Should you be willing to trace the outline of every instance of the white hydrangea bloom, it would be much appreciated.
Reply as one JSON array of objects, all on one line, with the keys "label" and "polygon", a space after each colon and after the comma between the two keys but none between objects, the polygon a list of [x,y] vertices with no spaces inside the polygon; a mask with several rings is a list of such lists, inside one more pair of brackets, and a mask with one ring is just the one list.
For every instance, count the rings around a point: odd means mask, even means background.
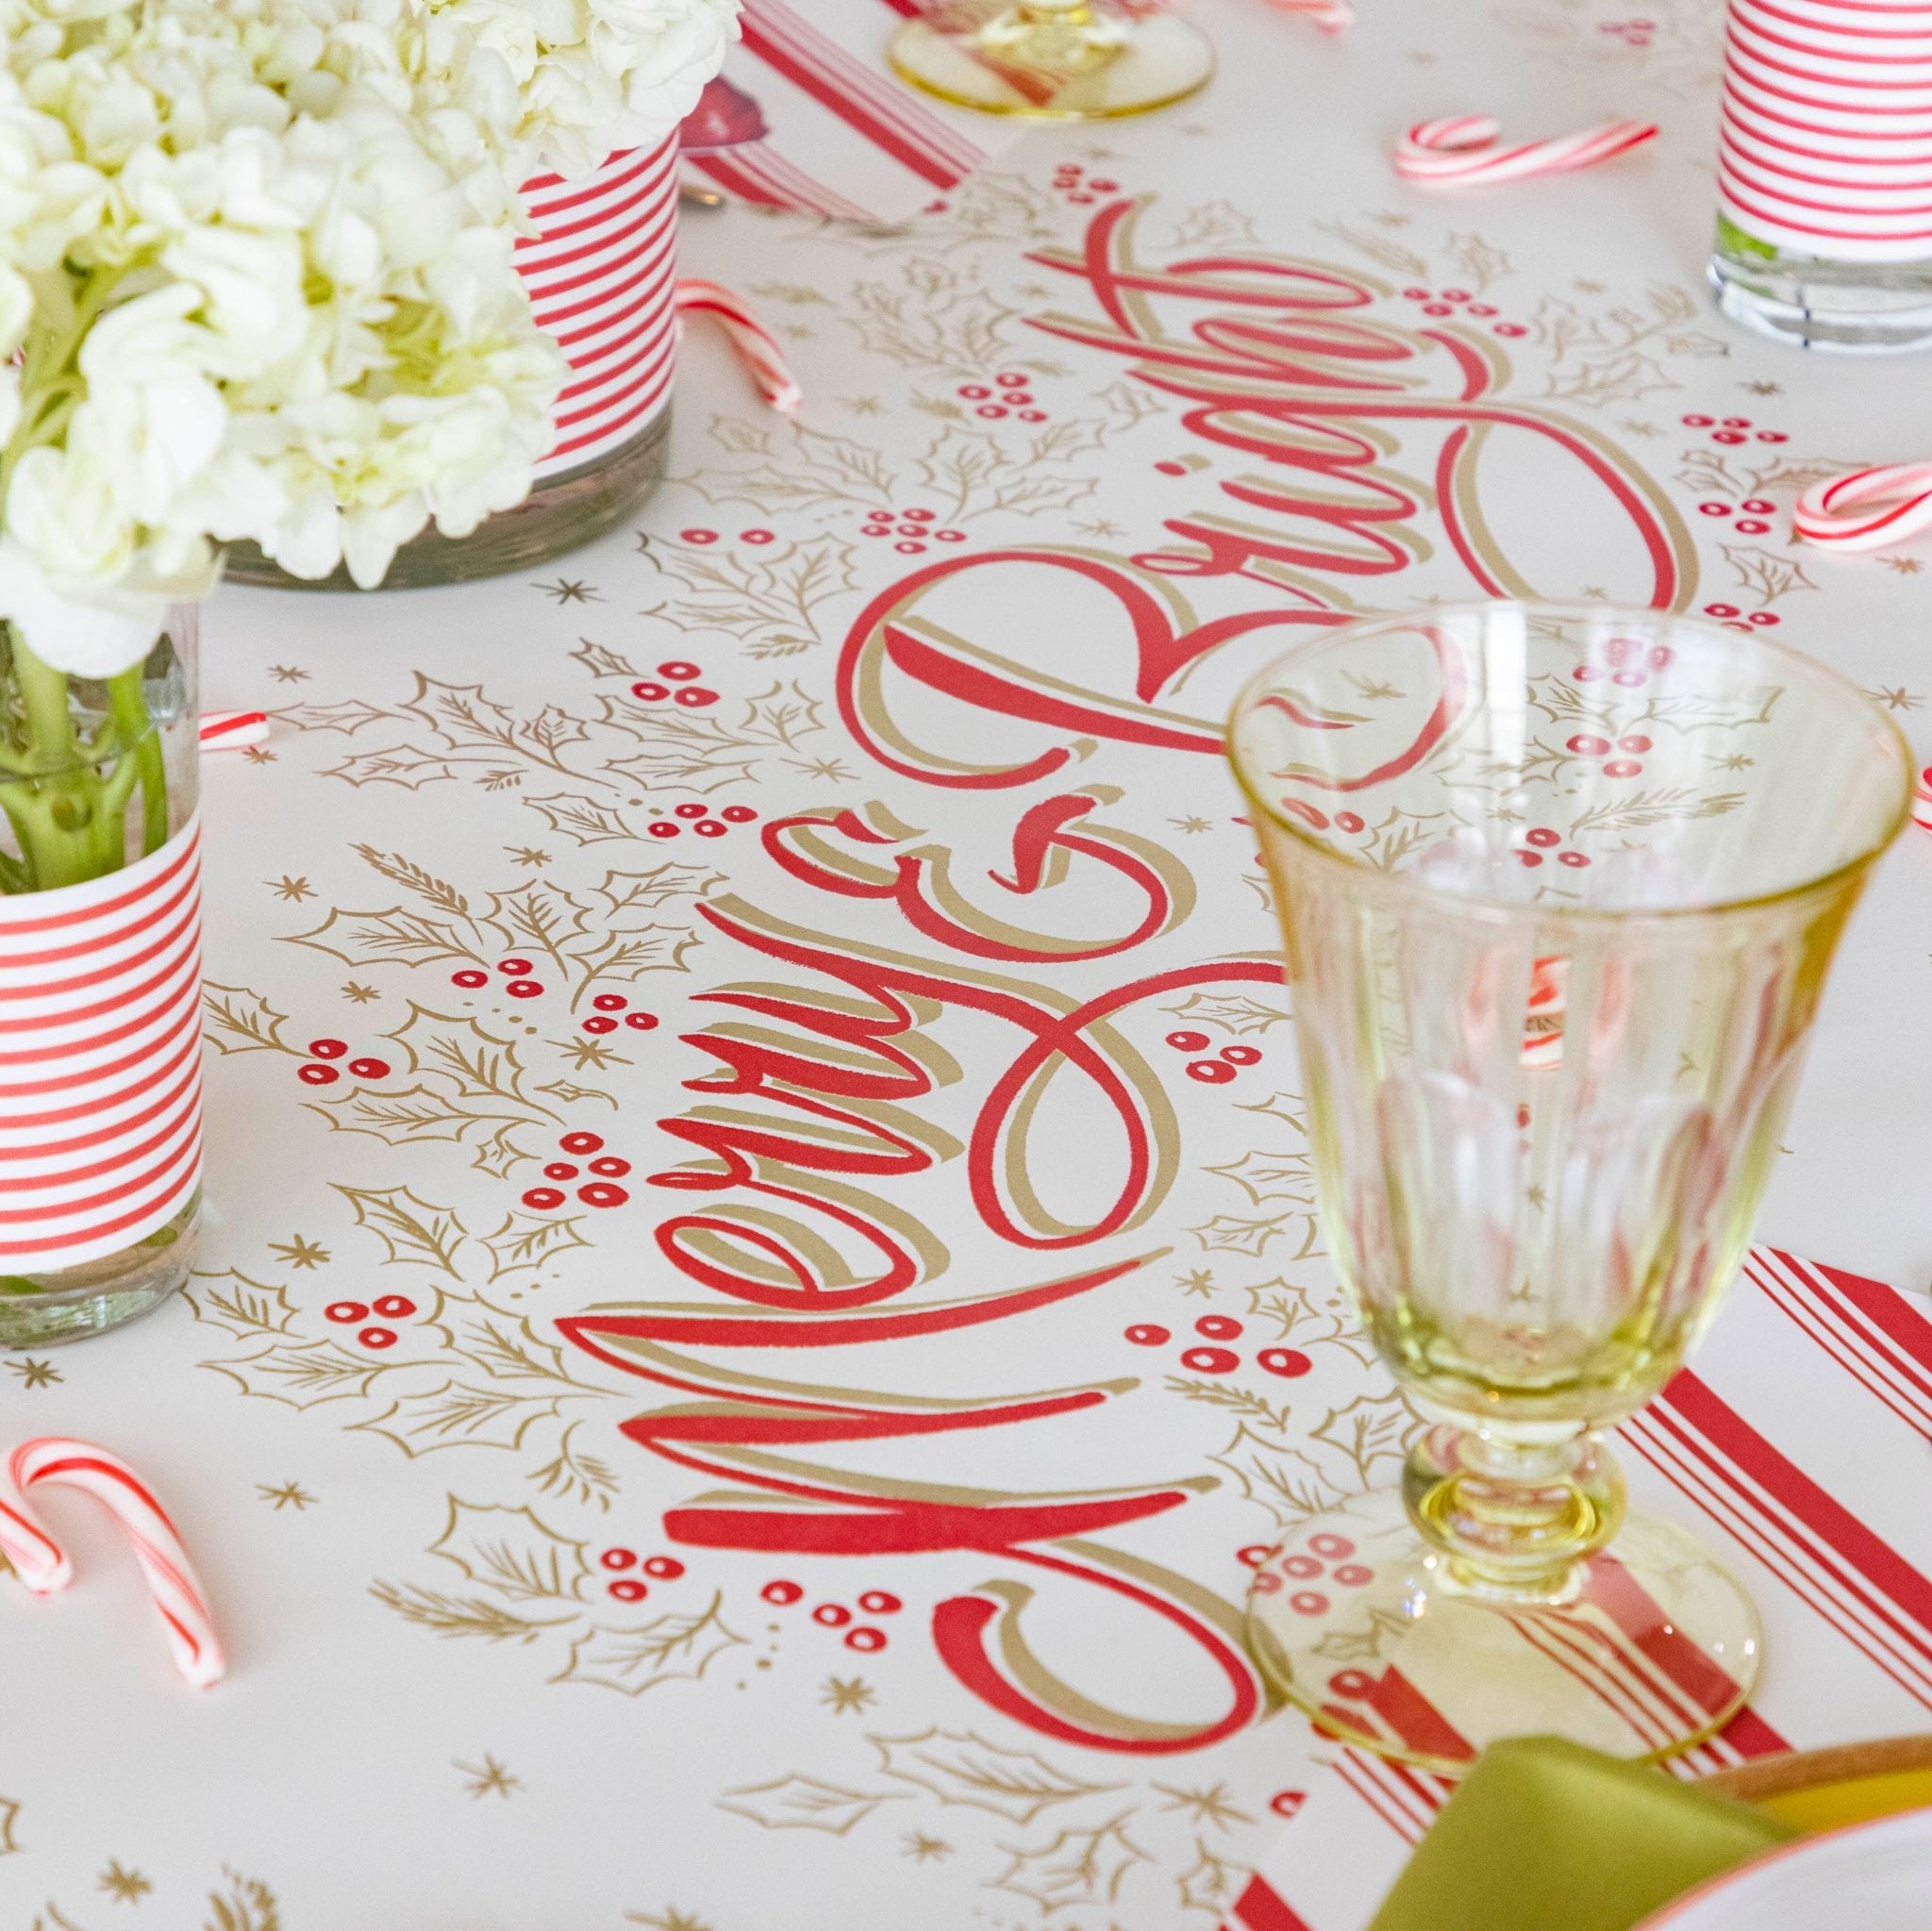
[{"label": "white hydrangea bloom", "polygon": [[[358,583],[379,582],[396,547],[430,522],[458,536],[526,493],[564,371],[558,349],[533,326],[504,216],[513,194],[490,122],[457,102],[430,103],[404,65],[408,0],[339,7],[328,0],[0,0],[0,353],[22,352],[0,376],[6,477],[0,608],[45,634],[44,595],[67,595],[117,619],[75,624],[73,648],[95,675],[117,635],[134,662],[147,645],[124,608],[210,583],[215,544],[247,538],[294,574],[317,577],[345,560]],[[491,60],[465,66],[473,90],[487,93]],[[468,30],[426,25],[453,43]]]}]

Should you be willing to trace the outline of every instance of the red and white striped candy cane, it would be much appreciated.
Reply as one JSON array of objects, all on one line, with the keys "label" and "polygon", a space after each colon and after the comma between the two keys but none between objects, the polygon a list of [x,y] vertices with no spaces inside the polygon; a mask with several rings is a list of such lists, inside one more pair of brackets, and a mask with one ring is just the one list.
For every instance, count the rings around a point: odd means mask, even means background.
[{"label": "red and white striped candy cane", "polygon": [[1925,767],[1919,774],[1915,787],[1912,813],[1915,824],[1932,834],[1932,767]]},{"label": "red and white striped candy cane", "polygon": [[50,1595],[65,1589],[73,1582],[74,1571],[65,1552],[22,1501],[16,1496],[0,1500],[0,1556],[4,1556],[23,1584],[36,1595]]},{"label": "red and white striped candy cane", "polygon": [[203,1590],[173,1523],[142,1478],[123,1459],[91,1443],[67,1438],[41,1438],[15,1448],[9,1465],[13,1479],[23,1492],[42,1484],[74,1488],[94,1496],[108,1507],[129,1538],[168,1636],[177,1671],[193,1688],[209,1688],[225,1676],[225,1665]]},{"label": "red and white striped candy cane", "polygon": [[[1793,509],[1795,532],[1812,544],[1845,552],[1866,551],[1897,542],[1932,524],[1932,461],[1873,467],[1836,477],[1804,491]],[[1857,505],[1874,503],[1884,506],[1848,516],[1838,512]]]},{"label": "red and white striped candy cane", "polygon": [[1266,0],[1274,10],[1302,14],[1325,34],[1339,34],[1353,24],[1356,16],[1352,0]]},{"label": "red and white striped candy cane", "polygon": [[1415,125],[1394,151],[1391,161],[1397,175],[1426,185],[1484,186],[1590,168],[1648,141],[1659,132],[1656,125],[1631,121],[1616,122],[1574,134],[1499,147],[1500,124],[1494,116],[1478,114],[1441,118]]},{"label": "red and white striped candy cane", "polygon": [[679,278],[675,298],[680,313],[704,313],[717,321],[766,402],[775,409],[788,414],[796,411],[803,400],[803,391],[789,368],[777,341],[739,296],[715,282],[698,278]]},{"label": "red and white striped candy cane", "polygon": [[1533,962],[1521,1057],[1524,1067],[1544,1071],[1562,1064],[1569,958],[1558,956],[1537,957]]},{"label": "red and white striped candy cane", "polygon": [[266,713],[259,711],[213,711],[201,713],[199,720],[199,742],[204,749],[237,749],[264,742],[269,735],[269,720]]}]

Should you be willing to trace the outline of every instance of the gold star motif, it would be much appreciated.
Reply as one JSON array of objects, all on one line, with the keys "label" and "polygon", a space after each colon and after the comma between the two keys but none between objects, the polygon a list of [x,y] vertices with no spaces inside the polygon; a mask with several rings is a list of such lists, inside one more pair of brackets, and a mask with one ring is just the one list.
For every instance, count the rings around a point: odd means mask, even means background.
[{"label": "gold star motif", "polygon": [[882,411],[882,406],[878,398],[868,396],[843,399],[842,406],[848,412],[858,416],[878,416]]},{"label": "gold star motif", "polygon": [[1675,1076],[1679,1078],[1693,1076],[1697,1070],[1696,1061],[1690,1054],[1680,1052]]},{"label": "gold star motif", "polygon": [[1576,291],[1592,294],[1599,294],[1606,291],[1606,284],[1598,280],[1588,278],[1578,278],[1572,283]]},{"label": "gold star motif", "polygon": [[1890,557],[1879,559],[1884,566],[1901,574],[1920,574],[1924,567],[1923,561],[1917,558],[1902,557]]},{"label": "gold star motif", "polygon": [[309,1241],[298,1235],[293,1235],[287,1242],[269,1242],[269,1249],[286,1263],[297,1269],[310,1269],[328,1262],[331,1257],[330,1252],[317,1243]]},{"label": "gold star motif", "polygon": [[539,848],[511,846],[504,848],[517,864],[540,868],[551,862],[551,854]]},{"label": "gold star motif", "polygon": [[1382,211],[1370,214],[1369,218],[1379,225],[1391,229],[1397,229],[1412,225],[1412,217],[1407,214],[1393,211]]},{"label": "gold star motif", "polygon": [[1910,692],[1904,687],[1883,689],[1867,694],[1874,695],[1889,708],[1898,710],[1909,710],[1920,707],[1925,701],[1918,694]]},{"label": "gold star motif", "polygon": [[258,1497],[272,1503],[275,1511],[280,1512],[284,1507],[291,1507],[300,1512],[320,1500],[305,1490],[295,1481],[278,1485],[257,1484]]},{"label": "gold star motif", "polygon": [[315,895],[313,889],[305,877],[294,877],[285,874],[279,881],[272,883],[275,897],[281,900],[299,903]]},{"label": "gold star motif", "polygon": [[342,996],[358,1005],[377,1000],[380,995],[376,989],[352,981],[344,984],[341,990]]},{"label": "gold star motif", "polygon": [[632,1063],[598,1039],[581,1039],[565,1041],[551,1041],[571,1057],[573,1070],[601,1070],[612,1065]]},{"label": "gold star motif", "polygon": [[284,665],[271,666],[271,675],[280,682],[287,684],[297,684],[309,678],[309,673],[298,667]]},{"label": "gold star motif", "polygon": [[808,760],[789,758],[783,761],[809,777],[834,782],[852,782],[855,774],[847,768],[842,759],[833,757]]},{"label": "gold star motif", "polygon": [[1724,771],[1740,771],[1751,768],[1755,765],[1755,759],[1743,753],[1733,753],[1714,761],[1715,768]]},{"label": "gold star motif", "polygon": [[1541,1185],[1533,1184],[1525,1190],[1525,1200],[1532,1208],[1541,1209],[1546,1202],[1546,1192]]},{"label": "gold star motif", "polygon": [[1602,588],[1594,586],[1586,586],[1578,592],[1582,598],[1588,601],[1602,602],[1607,601],[1607,591]]},{"label": "gold star motif", "polygon": [[61,1372],[50,1362],[27,1357],[17,1362],[10,1361],[7,1364],[9,1370],[20,1377],[24,1389],[52,1386],[62,1381],[64,1377]]},{"label": "gold star motif", "polygon": [[278,761],[276,753],[262,744],[245,746],[242,754],[247,760],[258,765],[263,765]]},{"label": "gold star motif", "polygon": [[522,1787],[522,1780],[511,1774],[491,1754],[485,1753],[481,1766],[456,1761],[453,1766],[467,1779],[466,1787],[473,1797],[479,1799],[492,1792],[508,1799],[514,1790]]},{"label": "gold star motif", "polygon": [[138,1871],[124,1870],[117,1860],[111,1860],[104,1873],[99,1875],[98,1888],[118,1902],[139,1903],[142,1897],[153,1889],[152,1884]]},{"label": "gold star motif", "polygon": [[941,1861],[952,1853],[953,1847],[943,1839],[919,1832],[908,1833],[904,1841],[906,1847],[902,1855],[917,1861]]},{"label": "gold star motif", "polygon": [[1074,526],[1077,531],[1101,539],[1112,539],[1124,534],[1123,526],[1106,519],[1097,519],[1091,521],[1075,523]]},{"label": "gold star motif", "polygon": [[554,582],[535,585],[558,605],[604,600],[599,592],[581,580],[565,579],[560,576]]},{"label": "gold star motif", "polygon": [[1095,162],[1107,162],[1123,158],[1121,152],[1099,145],[1091,145],[1083,150],[1086,158]]},{"label": "gold star motif", "polygon": [[859,1677],[842,1679],[833,1675],[821,1687],[820,1703],[830,1707],[835,1715],[850,1711],[856,1713],[863,1711],[867,1706],[876,1701],[876,1691]]},{"label": "gold star motif", "polygon": [[1209,832],[1212,828],[1211,822],[1206,818],[1191,815],[1169,819],[1170,825],[1186,834],[1196,834]]},{"label": "gold star motif", "polygon": [[1176,1277],[1176,1285],[1182,1289],[1184,1297],[1210,1298],[1219,1290],[1212,1278],[1211,1270],[1199,1269]]},{"label": "gold star motif", "polygon": [[694,1914],[686,1913],[667,1906],[662,1915],[639,1912],[626,1913],[626,1922],[648,1927],[653,1931],[710,1931],[710,1927]]},{"label": "gold star motif", "polygon": [[1782,385],[1774,381],[1767,380],[1748,381],[1742,385],[1751,393],[1761,396],[1772,396],[1783,393]]},{"label": "gold star motif", "polygon": [[1647,422],[1639,420],[1626,420],[1621,424],[1627,433],[1638,437],[1650,438],[1661,433],[1656,425]]},{"label": "gold star motif", "polygon": [[1234,1804],[1224,1782],[1218,1782],[1208,1789],[1186,1790],[1156,1784],[1154,1789],[1172,1800],[1161,1806],[1165,1810],[1187,1810],[1198,1824],[1211,1824],[1229,1829],[1234,1823],[1254,1822],[1253,1817]]}]

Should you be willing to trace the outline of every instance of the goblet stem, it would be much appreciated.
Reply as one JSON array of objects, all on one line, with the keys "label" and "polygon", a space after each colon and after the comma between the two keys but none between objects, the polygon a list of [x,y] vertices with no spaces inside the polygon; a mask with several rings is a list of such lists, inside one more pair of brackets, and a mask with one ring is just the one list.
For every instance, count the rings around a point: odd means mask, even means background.
[{"label": "goblet stem", "polygon": [[1118,57],[1127,42],[1121,22],[1098,15],[1087,0],[1023,0],[985,25],[978,35],[979,49],[989,56],[1045,73],[1069,76],[1085,73]]},{"label": "goblet stem", "polygon": [[1600,1435],[1585,1429],[1563,1435],[1441,1425],[1425,1431],[1411,1449],[1405,1467],[1404,1498],[1410,1519],[1428,1545],[1443,1554],[1453,1584],[1497,1602],[1555,1604],[1573,1599],[1583,1587],[1585,1560],[1612,1538],[1624,1514],[1625,1493],[1620,1468]]}]

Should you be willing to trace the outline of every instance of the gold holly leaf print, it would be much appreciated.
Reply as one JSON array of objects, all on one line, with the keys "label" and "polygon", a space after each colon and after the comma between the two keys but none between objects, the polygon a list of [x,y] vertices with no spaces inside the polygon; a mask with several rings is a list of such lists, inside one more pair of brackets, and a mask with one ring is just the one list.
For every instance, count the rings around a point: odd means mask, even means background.
[{"label": "gold holly leaf print", "polygon": [[1234,1161],[1217,1166],[1205,1166],[1204,1171],[1226,1178],[1241,1189],[1257,1207],[1273,1201],[1283,1200],[1311,1207],[1314,1200],[1311,1155],[1306,1151],[1268,1152],[1251,1149]]},{"label": "gold holly leaf print", "polygon": [[530,1215],[510,1208],[502,1225],[492,1232],[476,1236],[492,1257],[489,1279],[491,1284],[523,1271],[536,1272],[550,1260],[572,1248],[588,1248],[592,1244],[578,1230],[585,1217],[580,1215],[558,1217]]},{"label": "gold holly leaf print", "polygon": [[223,1328],[242,1340],[262,1339],[290,1332],[299,1310],[282,1288],[258,1283],[233,1269],[215,1273],[196,1273],[182,1293],[196,1320]]},{"label": "gold holly leaf print", "polygon": [[303,1410],[336,1400],[367,1397],[381,1375],[395,1371],[392,1364],[352,1354],[333,1339],[309,1343],[280,1342],[235,1361],[203,1363],[236,1382],[244,1395],[274,1400]]},{"label": "gold holly leaf print", "polygon": [[553,1531],[529,1507],[469,1503],[451,1493],[445,1527],[427,1551],[457,1567],[469,1581],[516,1604],[569,1603],[582,1599],[584,1583],[593,1573],[584,1541]]},{"label": "gold holly leaf print", "polygon": [[883,1773],[934,1792],[943,1805],[983,1808],[1023,1826],[1055,1805],[1124,1789],[1123,1784],[1091,1784],[1049,1764],[1036,1753],[990,1742],[975,1732],[949,1732],[936,1726],[916,1735],[898,1738],[872,1735],[867,1739],[879,1753]]},{"label": "gold holly leaf print", "polygon": [[1036,1847],[998,1847],[1013,1861],[991,1884],[1035,1901],[1045,1915],[1064,1907],[1114,1904],[1132,1866],[1153,1859],[1125,1835],[1124,1825],[1134,1812],[1130,1809],[1095,1827],[1063,1829],[1049,1841]]},{"label": "gold holly leaf print", "polygon": [[289,1023],[289,1016],[276,1011],[262,996],[246,988],[209,982],[204,985],[205,1032],[209,1043],[225,1056],[263,1049],[299,1055],[299,1049],[282,1039],[280,1028]]},{"label": "gold holly leaf print", "polygon": [[1475,232],[1451,234],[1447,251],[1462,280],[1471,284],[1476,292],[1484,291],[1496,281],[1514,273],[1507,254]]},{"label": "gold holly leaf print", "polygon": [[842,1837],[881,1805],[905,1793],[857,1790],[796,1772],[765,1784],[728,1790],[717,1800],[719,1807],[747,1817],[770,1829],[800,1828],[817,1830]]},{"label": "gold holly leaf print", "polygon": [[1197,1856],[1193,1865],[1175,1879],[1179,1904],[1186,1909],[1205,1911],[1219,1916],[1233,1901],[1237,1886],[1238,1869],[1214,1854],[1202,1839],[1196,1839]]},{"label": "gold holly leaf print", "polygon": [[208,1915],[202,1931],[282,1931],[276,1899],[264,1883],[244,1877],[231,1869],[224,1871],[229,1884],[226,1891],[209,1894]]},{"label": "gold holly leaf print", "polygon": [[1170,247],[1190,249],[1228,244],[1261,245],[1252,218],[1223,198],[1194,207],[1175,225]]},{"label": "gold holly leaf print", "polygon": [[19,1853],[22,1849],[15,1833],[15,1828],[22,1807],[21,1803],[0,1796],[0,1856]]},{"label": "gold holly leaf print", "polygon": [[543,819],[551,830],[569,838],[581,846],[603,841],[636,842],[642,835],[625,819],[622,811],[586,794],[558,793],[541,798],[528,797],[523,802]]},{"label": "gold holly leaf print", "polygon": [[1165,1009],[1188,1025],[1208,1026],[1237,1036],[1267,1032],[1275,1025],[1289,1024],[1291,1016],[1285,1006],[1244,993],[1200,991]]},{"label": "gold holly leaf print", "polygon": [[320,773],[321,776],[338,778],[357,788],[374,784],[391,784],[413,791],[440,781],[456,781],[459,768],[449,758],[405,743],[381,751],[355,754]]},{"label": "gold holly leaf print", "polygon": [[1286,1215],[1251,1219],[1226,1214],[1217,1214],[1208,1222],[1188,1229],[1205,1251],[1228,1251],[1258,1258],[1269,1240],[1283,1234]]},{"label": "gold holly leaf print", "polygon": [[275,710],[270,715],[278,723],[303,732],[332,732],[352,737],[372,723],[386,720],[395,723],[397,714],[361,700],[350,700],[335,704],[303,704]]},{"label": "gold holly leaf print", "polygon": [[383,1243],[389,1263],[425,1265],[455,1278],[459,1274],[453,1257],[467,1234],[453,1210],[441,1207],[417,1197],[408,1186],[386,1189],[362,1189],[338,1184],[333,1189],[349,1201],[358,1225],[375,1232]]},{"label": "gold holly leaf print", "polygon": [[746,1641],[725,1625],[721,1615],[722,1590],[716,1590],[705,1609],[690,1613],[668,1612],[631,1629],[594,1629],[573,1642],[569,1662],[551,1681],[593,1683],[636,1697],[670,1681],[700,1679],[716,1657]]},{"label": "gold holly leaf print", "polygon": [[1795,591],[1819,589],[1797,562],[1759,546],[1721,544],[1720,549],[1734,571],[1741,590],[1757,596],[1760,609]]},{"label": "gold holly leaf print", "polygon": [[414,967],[450,961],[473,967],[484,964],[471,936],[455,924],[401,906],[365,910],[333,908],[320,924],[307,931],[285,936],[282,942],[310,947],[341,960],[352,967],[366,967],[392,961]]},{"label": "gold holly leaf print", "polygon": [[1225,1448],[1208,1459],[1227,1472],[1245,1499],[1265,1508],[1282,1530],[1325,1511],[1356,1491],[1340,1487],[1328,1473],[1299,1450],[1267,1439],[1242,1423]]},{"label": "gold holly leaf print", "polygon": [[625,657],[602,643],[584,638],[577,649],[568,654],[571,658],[582,664],[592,677],[634,680],[641,674]]},{"label": "gold holly leaf print", "polygon": [[1361,1490],[1381,1486],[1378,1472],[1383,1463],[1401,1464],[1405,1457],[1407,1439],[1413,1425],[1409,1412],[1398,1394],[1392,1392],[1377,1395],[1360,1394],[1310,1431],[1309,1441],[1321,1443],[1335,1457],[1345,1463]]},{"label": "gold holly leaf print", "polygon": [[392,1441],[412,1458],[443,1448],[521,1448],[525,1436],[538,1423],[557,1419],[562,1411],[562,1397],[531,1390],[481,1387],[452,1378],[436,1387],[404,1395],[376,1416],[349,1425],[355,1430],[377,1434]]}]

